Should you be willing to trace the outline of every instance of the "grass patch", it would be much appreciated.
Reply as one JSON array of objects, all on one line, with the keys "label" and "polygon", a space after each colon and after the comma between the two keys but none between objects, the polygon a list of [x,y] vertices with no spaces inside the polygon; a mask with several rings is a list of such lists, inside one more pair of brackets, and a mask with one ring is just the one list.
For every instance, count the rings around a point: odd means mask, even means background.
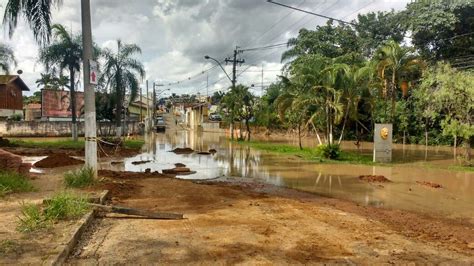
[{"label": "grass patch", "polygon": [[46,202],[42,207],[34,204],[23,204],[21,211],[21,215],[17,218],[19,219],[18,223],[17,230],[21,232],[31,232],[46,228],[56,221],[62,220],[77,219],[87,212],[90,208],[86,198],[66,192],[62,192],[57,194],[51,199]]},{"label": "grass patch", "polygon": [[66,187],[79,188],[81,188],[86,187],[91,185],[95,182],[94,178],[94,174],[92,168],[86,167],[84,167],[80,169],[75,171],[66,172],[64,175],[64,180]]},{"label": "grass patch", "polygon": [[[74,141],[72,140],[31,140],[11,139],[9,143],[13,146],[29,148],[33,148],[56,149],[73,149],[78,150],[83,149],[85,145],[85,141],[83,140]],[[135,149],[140,149],[144,144],[144,140],[124,140],[124,148]]]},{"label": "grass patch", "polygon": [[12,240],[8,240],[0,240],[0,254],[5,255],[12,252],[16,251],[19,247],[18,243]]},{"label": "grass patch", "polygon": [[339,150],[337,151],[338,155],[338,160],[331,159],[327,159],[326,156],[336,152],[332,150],[317,148],[311,148],[305,147],[301,150],[299,147],[287,144],[278,144],[266,142],[254,141],[249,142],[239,142],[240,144],[249,146],[256,149],[270,152],[292,156],[296,156],[306,160],[331,163],[352,163],[373,165],[376,164],[372,162],[372,157],[367,155],[358,154],[358,153]]},{"label": "grass patch", "polygon": [[4,171],[0,171],[0,197],[2,197],[10,193],[24,192],[33,191],[34,189],[33,185],[32,185],[27,177],[21,174],[14,172]]}]

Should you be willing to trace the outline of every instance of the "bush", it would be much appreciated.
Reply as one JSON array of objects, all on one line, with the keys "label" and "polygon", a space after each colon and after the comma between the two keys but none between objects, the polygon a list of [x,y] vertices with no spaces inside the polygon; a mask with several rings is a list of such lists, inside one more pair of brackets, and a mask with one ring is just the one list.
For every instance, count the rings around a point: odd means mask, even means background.
[{"label": "bush", "polygon": [[339,145],[335,144],[322,144],[324,145],[319,145],[317,148],[317,153],[322,157],[329,159],[334,159],[334,160],[339,158],[341,154],[340,147]]},{"label": "bush", "polygon": [[95,182],[94,178],[94,174],[92,168],[86,167],[84,167],[78,170],[65,173],[64,178],[65,183],[67,187],[81,188],[86,187],[91,185]]},{"label": "bush", "polygon": [[27,177],[21,174],[15,172],[5,171],[0,171],[0,197],[4,196],[7,194],[15,192],[24,192],[33,191],[34,189]]},{"label": "bush", "polygon": [[40,206],[33,204],[23,204],[21,211],[21,216],[18,217],[19,220],[17,230],[21,232],[30,232],[45,228],[54,222],[59,220],[74,219],[79,217],[86,213],[89,209],[87,198],[77,196],[66,192],[63,192],[55,195],[52,199],[48,200],[42,208]]},{"label": "bush", "polygon": [[13,114],[7,119],[10,121],[21,121],[23,117],[21,114]]}]

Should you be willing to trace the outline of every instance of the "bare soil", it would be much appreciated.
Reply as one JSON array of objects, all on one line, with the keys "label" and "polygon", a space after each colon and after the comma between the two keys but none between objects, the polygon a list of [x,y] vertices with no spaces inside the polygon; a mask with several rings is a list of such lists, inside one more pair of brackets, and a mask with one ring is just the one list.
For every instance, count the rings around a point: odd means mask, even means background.
[{"label": "bare soil", "polygon": [[424,264],[467,264],[474,263],[474,250],[470,247],[474,241],[474,225],[461,220],[450,220],[440,217],[434,217],[411,212],[363,206],[352,202],[321,197],[311,194],[260,183],[227,180],[223,182],[195,182],[170,178],[131,178],[123,180],[138,187],[128,194],[110,187],[114,196],[113,204],[155,211],[177,212],[185,214],[185,220],[167,221],[139,219],[109,214],[98,221],[93,230],[88,233],[68,263],[73,264],[154,264],[306,264],[310,263],[405,264],[411,263]]},{"label": "bare soil", "polygon": [[360,180],[365,181],[370,183],[375,182],[382,182],[380,183],[388,182],[392,182],[384,176],[382,175],[362,175],[358,177]]},{"label": "bare soil", "polygon": [[442,188],[442,185],[435,183],[427,181],[416,181],[416,183],[420,185],[425,186],[432,188]]},{"label": "bare soil", "polygon": [[[5,150],[18,155],[25,156],[46,156],[58,154],[65,154],[69,156],[84,156],[86,150],[82,149],[54,148],[38,148],[16,147],[1,147]],[[98,153],[99,157],[130,157],[140,153],[140,150],[138,149],[121,148],[117,149],[109,147],[102,147],[102,149],[98,148]]]},{"label": "bare soil", "polygon": [[40,168],[53,168],[67,166],[73,165],[84,164],[84,161],[73,158],[66,154],[53,154],[35,163],[34,166]]}]

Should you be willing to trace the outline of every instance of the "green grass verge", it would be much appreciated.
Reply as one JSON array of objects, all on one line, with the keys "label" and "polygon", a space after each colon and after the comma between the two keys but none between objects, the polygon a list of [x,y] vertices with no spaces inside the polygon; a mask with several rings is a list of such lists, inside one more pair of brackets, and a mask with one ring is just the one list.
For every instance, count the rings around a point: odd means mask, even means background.
[{"label": "green grass verge", "polygon": [[[57,149],[83,149],[85,144],[85,140],[72,141],[74,140],[43,140],[45,141],[37,140],[29,140],[13,139],[9,142],[15,146],[29,148],[34,148]],[[144,142],[143,140],[126,140],[123,147],[131,149],[139,149],[143,146]]]},{"label": "green grass verge", "polygon": [[90,207],[86,198],[66,192],[62,192],[55,195],[42,206],[31,204],[23,204],[21,210],[21,214],[18,218],[18,223],[17,230],[21,232],[31,232],[46,228],[53,224],[55,222],[61,220],[77,219],[86,213],[90,208]]},{"label": "green grass verge", "polygon": [[287,155],[293,156],[297,156],[301,158],[306,160],[315,161],[323,163],[352,163],[372,165],[377,164],[372,162],[372,156],[364,155],[353,152],[344,151],[340,151],[340,155],[337,160],[333,160],[324,158],[321,153],[317,148],[311,148],[305,147],[301,150],[299,147],[287,144],[278,144],[266,142],[254,141],[246,142],[242,141],[238,144],[249,146],[256,149],[264,151]]},{"label": "green grass verge", "polygon": [[85,167],[82,168],[75,171],[66,172],[64,175],[64,180],[66,187],[79,188],[87,187],[95,183],[94,176],[94,174],[91,168]]},{"label": "green grass verge", "polygon": [[33,185],[30,182],[28,178],[23,175],[20,174],[15,172],[4,171],[0,171],[0,197],[2,197],[10,193],[24,192],[33,191],[34,189]]}]

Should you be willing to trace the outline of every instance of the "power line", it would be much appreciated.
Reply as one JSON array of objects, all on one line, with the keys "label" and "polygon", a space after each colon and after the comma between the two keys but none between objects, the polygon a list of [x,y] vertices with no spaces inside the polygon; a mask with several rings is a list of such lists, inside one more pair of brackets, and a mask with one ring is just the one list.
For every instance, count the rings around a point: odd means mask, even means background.
[{"label": "power line", "polygon": [[281,6],[295,10],[305,13],[317,16],[328,19],[336,21],[344,24],[348,24],[354,26],[356,26],[356,24],[339,19],[327,16],[320,14],[295,7],[287,5],[281,3],[275,2],[272,0],[267,0],[267,2],[277,5]]}]

